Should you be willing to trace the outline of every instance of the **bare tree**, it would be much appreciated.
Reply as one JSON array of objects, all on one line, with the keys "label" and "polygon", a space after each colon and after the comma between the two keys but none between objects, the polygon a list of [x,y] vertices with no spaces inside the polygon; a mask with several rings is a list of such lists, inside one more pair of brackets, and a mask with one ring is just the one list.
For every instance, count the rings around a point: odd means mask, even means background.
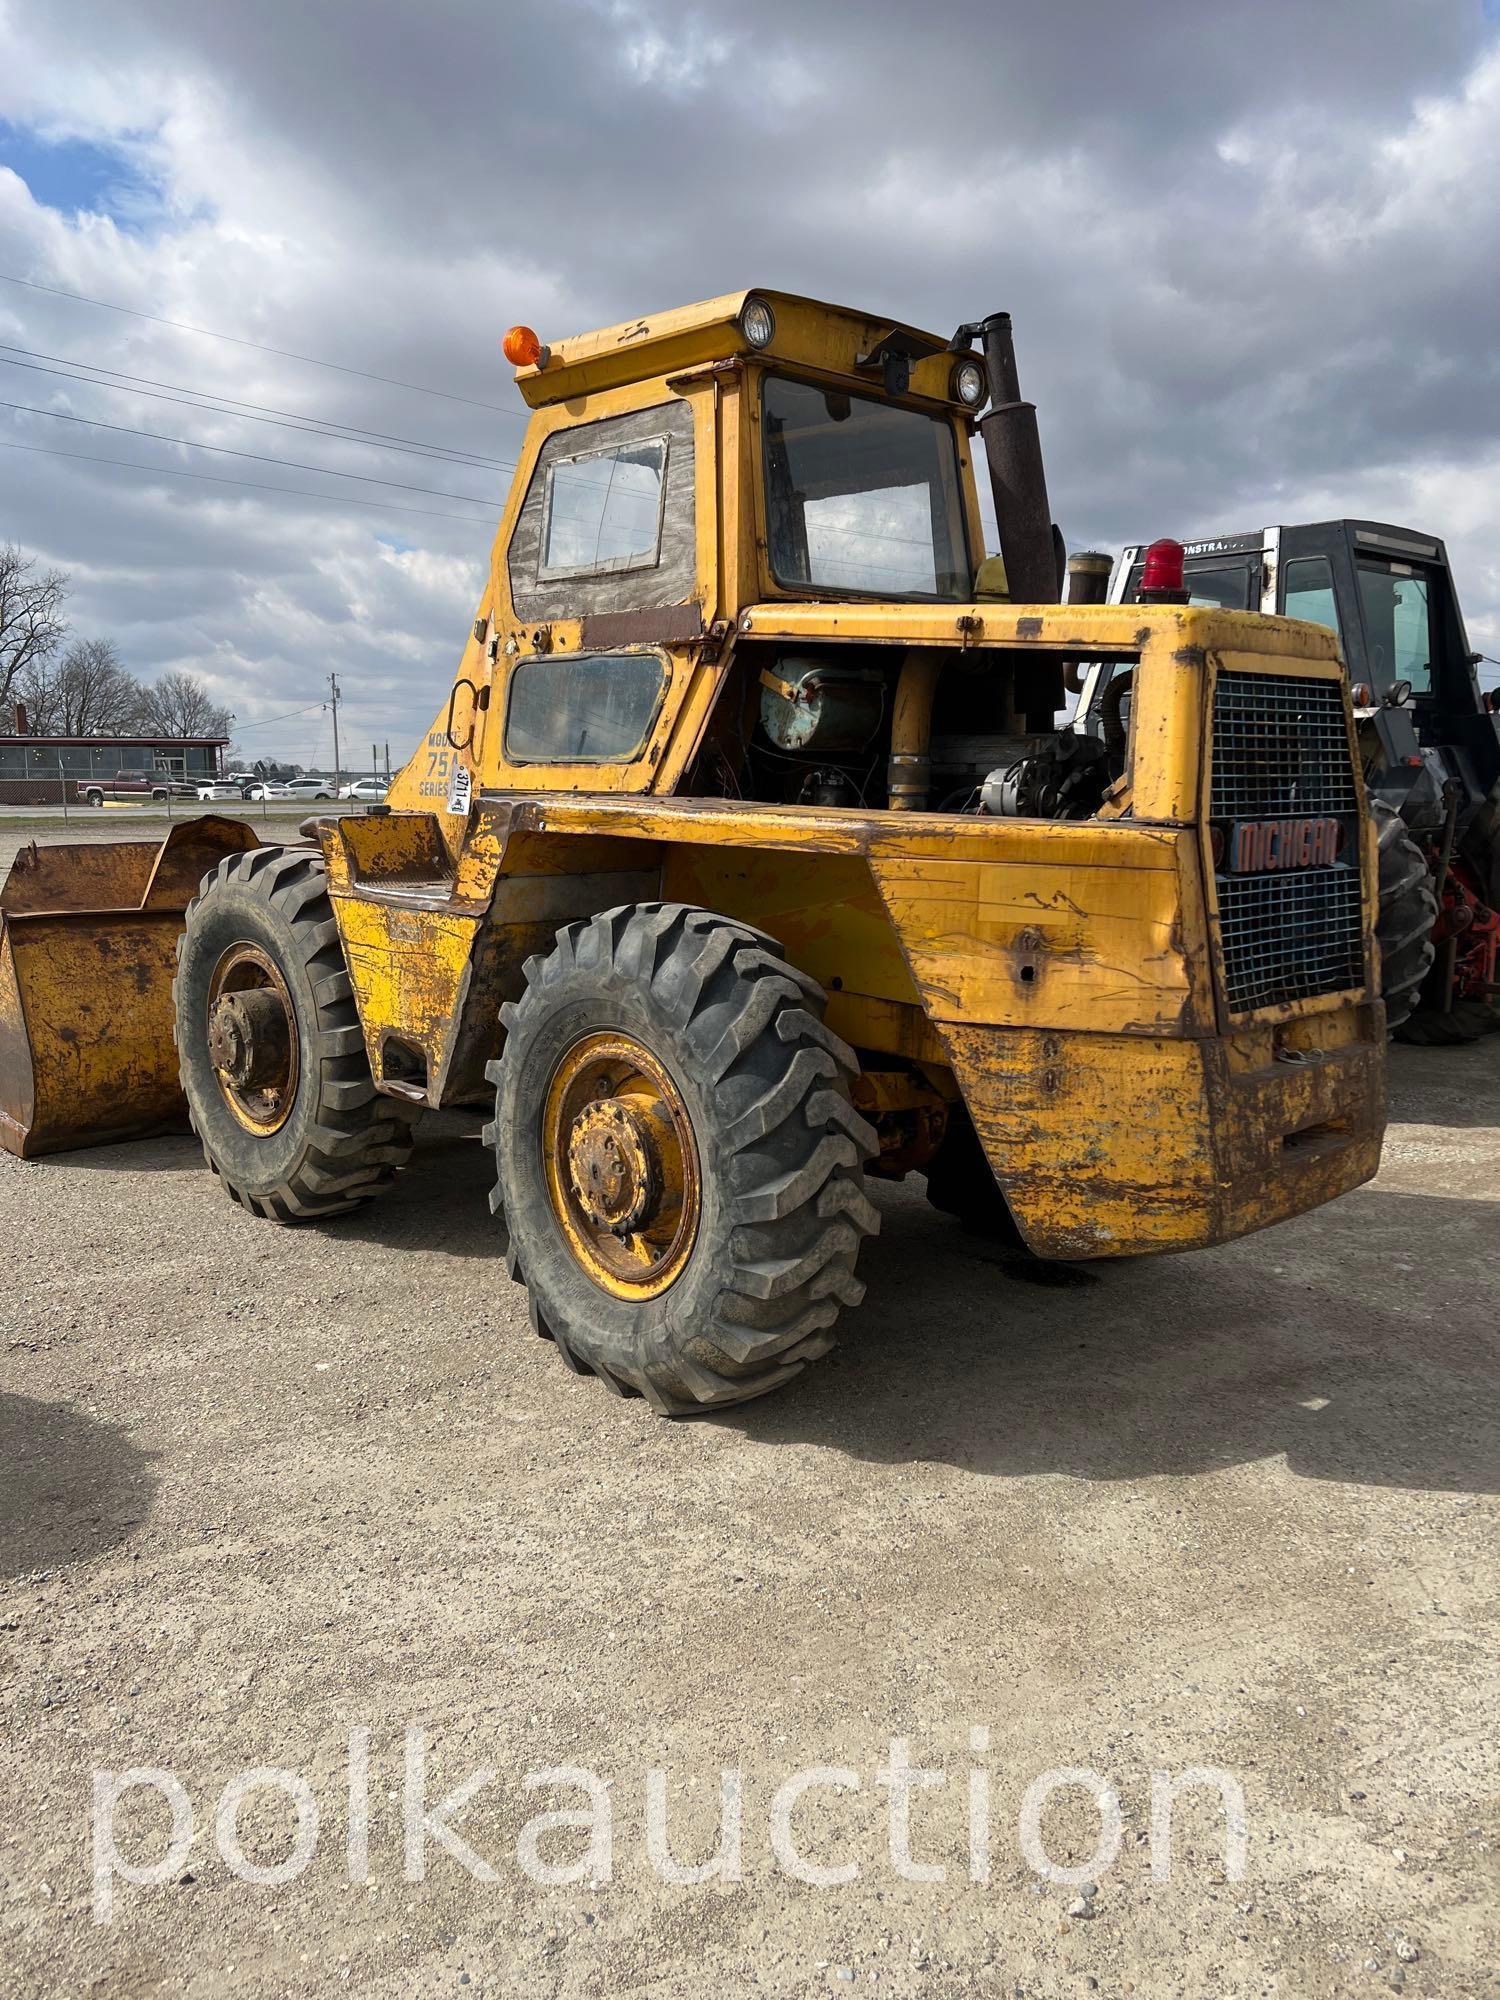
[{"label": "bare tree", "polygon": [[28,707],[32,732],[37,735],[92,736],[134,733],[138,729],[142,697],[140,685],[125,668],[112,641],[99,639],[75,642],[60,659],[32,662],[17,685]]},{"label": "bare tree", "polygon": [[215,703],[204,684],[193,675],[173,670],[142,690],[140,713],[142,732],[166,736],[191,737],[228,735],[230,717],[227,708]]},{"label": "bare tree", "polygon": [[54,654],[66,631],[61,609],[69,587],[66,572],[39,570],[35,559],[25,557],[17,546],[7,543],[0,547],[0,717],[8,727],[10,701],[19,690],[16,684],[34,668],[44,665]]}]

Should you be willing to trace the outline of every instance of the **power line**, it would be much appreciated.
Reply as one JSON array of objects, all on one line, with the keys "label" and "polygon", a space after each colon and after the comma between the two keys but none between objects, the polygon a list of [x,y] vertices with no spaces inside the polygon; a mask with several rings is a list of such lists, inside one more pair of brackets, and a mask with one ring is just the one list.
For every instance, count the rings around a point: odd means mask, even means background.
[{"label": "power line", "polygon": [[[114,370],[91,362],[79,362],[0,342],[0,359],[6,365],[90,383],[110,391],[118,381],[141,386],[143,393],[179,391],[179,395],[153,394],[153,399],[180,401],[184,395],[205,398],[213,405],[225,406],[221,413],[254,412],[256,421],[283,421],[293,427],[316,423],[329,426],[327,434],[350,433],[350,441],[369,441],[423,455],[441,456],[487,469],[512,470],[515,460],[502,461],[466,451],[365,430],[330,419],[314,419],[230,397],[211,391],[199,392],[185,385],[167,383]],[[89,369],[89,376],[62,372],[77,369]],[[56,362],[59,368],[37,367],[41,362]],[[91,376],[113,377],[110,381],[91,381]],[[28,360],[9,360],[10,355],[28,356]],[[205,407],[196,401],[189,407]]]},{"label": "power line", "polygon": [[0,280],[50,295],[86,304],[188,332],[339,372],[486,410],[501,415],[526,418],[529,413],[512,406],[494,405],[424,385],[412,383],[315,357],[305,355],[246,338],[226,334],[113,303],[99,300],[1,272]]},{"label": "power line", "polygon": [[0,408],[39,416],[52,420],[67,421],[113,432],[288,468],[310,470],[318,474],[377,484],[398,490],[463,501],[492,509],[494,502],[483,496],[456,495],[443,491],[300,461],[291,461],[277,456],[251,453],[233,448],[207,444],[79,416],[68,412],[56,411],[0,400]]},{"label": "power line", "polygon": [[259,491],[287,494],[306,500],[328,501],[340,507],[361,506],[386,512],[466,522],[471,527],[479,525],[473,516],[460,516],[428,510],[411,509],[397,502],[393,505],[360,499],[356,496],[318,494],[302,489],[192,472],[185,469],[145,465],[135,461],[120,461],[93,455],[0,441],[0,448],[116,467],[145,473],[150,476],[184,477]]},{"label": "power line", "polygon": [[318,709],[327,709],[327,700],[320,700],[297,710],[276,717],[245,723],[235,722],[235,734],[252,729],[269,726],[310,713]]}]

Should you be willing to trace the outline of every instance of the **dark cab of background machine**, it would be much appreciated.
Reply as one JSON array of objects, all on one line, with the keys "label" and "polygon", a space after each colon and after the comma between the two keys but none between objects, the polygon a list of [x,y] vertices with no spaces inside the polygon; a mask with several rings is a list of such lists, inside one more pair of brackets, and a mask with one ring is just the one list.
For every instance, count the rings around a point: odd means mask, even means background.
[{"label": "dark cab of background machine", "polygon": [[[1372,712],[1391,777],[1437,757],[1470,797],[1483,797],[1500,777],[1500,734],[1491,704],[1500,697],[1482,694],[1474,673],[1480,657],[1469,647],[1444,545],[1438,538],[1387,523],[1348,519],[1281,527],[1275,537],[1255,532],[1185,542],[1184,580],[1191,603],[1280,612],[1334,629],[1355,693],[1355,708]],[[1141,567],[1137,561],[1125,584],[1126,602],[1138,595]]]}]

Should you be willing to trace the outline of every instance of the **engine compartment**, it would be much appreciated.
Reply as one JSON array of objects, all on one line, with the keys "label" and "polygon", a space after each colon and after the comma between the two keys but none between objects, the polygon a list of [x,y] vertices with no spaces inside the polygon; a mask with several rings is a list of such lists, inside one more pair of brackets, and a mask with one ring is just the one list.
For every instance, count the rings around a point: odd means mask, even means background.
[{"label": "engine compartment", "polygon": [[1039,819],[1085,819],[1093,816],[1125,769],[1130,671],[1112,676],[1110,712],[1077,727],[1057,722],[1064,701],[1061,664],[1054,659],[998,648],[908,650],[873,644],[794,648],[748,645],[739,650],[689,786],[697,794],[832,808],[918,810]]}]

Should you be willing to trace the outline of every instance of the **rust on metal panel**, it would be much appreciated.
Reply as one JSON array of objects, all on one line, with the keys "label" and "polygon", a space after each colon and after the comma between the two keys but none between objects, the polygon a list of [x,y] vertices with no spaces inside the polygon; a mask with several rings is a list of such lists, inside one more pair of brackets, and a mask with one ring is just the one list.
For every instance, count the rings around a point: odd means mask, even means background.
[{"label": "rust on metal panel", "polygon": [[0,894],[0,1145],[23,1158],[186,1127],[173,1031],[172,983],[184,913],[203,875],[224,855],[258,845],[255,832],[242,821],[206,816],[178,824],[163,841],[63,845],[22,849]]},{"label": "rust on metal panel", "polygon": [[940,1024],[965,1103],[1028,1245],[1044,1256],[1077,1258],[1203,1247],[1285,1219],[1368,1180],[1378,1167],[1384,1099],[1368,1089],[1372,1063],[1383,1072],[1383,1041],[1372,1008],[1354,1006],[1323,1029],[1322,1059],[1288,1062],[1277,1055],[1270,1028],[1257,1046],[1247,1039],[1233,1057],[1217,1039],[1185,1040]]},{"label": "rust on metal panel", "polygon": [[160,843],[142,901],[144,909],[183,912],[196,893],[203,878],[225,855],[247,851],[261,844],[253,828],[244,821],[214,814],[182,822]]},{"label": "rust on metal panel", "polygon": [[0,909],[12,917],[41,912],[139,908],[161,843],[154,841],[44,846],[33,842],[19,850],[0,895]]},{"label": "rust on metal panel", "polygon": [[[499,1005],[521,994],[525,958],[551,948],[561,925],[617,903],[646,900],[659,892],[659,872],[639,847],[625,843],[553,842],[555,867],[529,870],[526,855],[506,849],[503,816],[490,816],[461,855],[456,873],[444,883],[417,872],[433,859],[432,829],[392,830],[392,822],[347,821],[334,835],[345,864],[341,885],[331,892],[369,1060],[378,1087],[410,1086],[406,1077],[386,1075],[386,1048],[391,1037],[426,1058],[425,1098],[432,1105],[474,1101],[483,1096],[483,1064],[499,1050]],[[589,848],[611,845],[635,866],[606,872],[588,868]],[[350,846],[359,851],[358,880],[349,880]],[[346,840],[349,830],[373,825],[387,830]],[[374,873],[377,858],[390,872]]]},{"label": "rust on metal panel", "polygon": [[580,624],[581,646],[589,650],[607,650],[635,645],[681,645],[695,643],[703,637],[704,628],[700,604],[695,600],[683,604],[637,610],[597,613],[584,617]]},{"label": "rust on metal panel", "polygon": [[1063,846],[1044,877],[1032,861],[921,861],[878,855],[870,862],[893,927],[933,1019],[1147,1034],[1206,1031],[1213,1021],[1212,991],[1201,966],[1194,966],[1182,949],[1177,917],[1181,902],[1180,875],[1191,867],[1191,855],[1152,841],[1135,848],[1128,829],[1114,867],[1073,859]]}]

